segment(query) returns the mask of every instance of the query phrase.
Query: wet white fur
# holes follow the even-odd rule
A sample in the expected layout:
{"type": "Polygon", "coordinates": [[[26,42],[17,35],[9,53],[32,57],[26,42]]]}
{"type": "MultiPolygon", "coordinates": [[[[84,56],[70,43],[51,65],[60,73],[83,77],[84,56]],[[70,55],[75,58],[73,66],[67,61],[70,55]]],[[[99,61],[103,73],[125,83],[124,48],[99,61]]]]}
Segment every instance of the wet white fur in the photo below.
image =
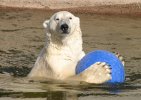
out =
{"type": "Polygon", "coordinates": [[[74,16],[74,15],[66,11],[60,11],[62,12],[55,13],[51,18],[43,23],[43,25],[45,28],[47,32],[46,35],[46,43],[44,47],[39,55],[33,68],[29,74],[28,77],[33,78],[50,78],[64,80],[62,79],[67,79],[71,77],[78,77],[83,81],[84,81],[92,83],[102,83],[110,79],[111,79],[109,67],[103,64],[97,64],[91,65],[94,67],[91,67],[86,70],[79,75],[75,75],[75,69],[78,62],[85,54],[82,49],[82,34],[81,32],[79,18],[74,16]],[[70,33],[65,35],[60,33],[62,32],[61,31],[59,27],[60,24],[65,22],[69,25],[70,29],[70,33]],[[55,19],[59,18],[59,21],[55,19]],[[73,19],[68,19],[71,17],[73,19]],[[102,78],[99,77],[103,76],[102,77],[102,78]],[[99,66],[101,67],[96,67],[99,66]],[[95,74],[95,78],[94,76],[95,74]]]}
{"type": "MultiPolygon", "coordinates": [[[[51,16],[51,21],[45,21],[43,24],[47,31],[47,39],[45,47],[43,49],[39,55],[35,64],[32,70],[28,76],[31,77],[51,77],[57,79],[64,79],[71,76],[75,75],[75,69],[76,65],[81,58],[85,55],[83,51],[82,50],[82,36],[81,31],[79,27],[79,18],[74,16],[70,13],[65,11],[54,14],[52,18],[51,16]],[[61,35],[62,34],[55,31],[60,29],[53,29],[53,28],[51,29],[53,30],[47,29],[52,27],[54,26],[56,28],[56,25],[58,24],[55,24],[52,26],[50,26],[51,23],[58,23],[56,22],[54,17],[59,17],[56,15],[60,15],[59,16],[62,21],[68,16],[68,17],[71,16],[73,21],[74,20],[78,22],[73,22],[75,27],[75,31],[72,32],[65,36],[61,36],[61,35]],[[50,22],[53,20],[54,20],[54,22],[50,22]],[[77,23],[76,25],[74,24],[77,23]]],[[[71,25],[70,26],[71,28],[71,25]]]]}

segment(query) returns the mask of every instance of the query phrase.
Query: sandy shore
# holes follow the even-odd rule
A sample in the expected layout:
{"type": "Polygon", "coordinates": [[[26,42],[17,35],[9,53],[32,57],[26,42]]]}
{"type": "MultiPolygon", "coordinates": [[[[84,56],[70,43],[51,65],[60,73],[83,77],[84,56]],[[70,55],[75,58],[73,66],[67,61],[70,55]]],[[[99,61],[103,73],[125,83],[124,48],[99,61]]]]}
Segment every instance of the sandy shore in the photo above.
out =
{"type": "Polygon", "coordinates": [[[54,10],[52,11],[61,10],[66,10],[79,13],[90,13],[105,14],[109,14],[124,15],[141,16],[141,0],[80,0],[82,1],[78,0],[0,0],[0,7],[5,8],[7,8],[6,9],[10,7],[11,8],[18,8],[22,9],[24,8],[37,9],[54,10]]]}

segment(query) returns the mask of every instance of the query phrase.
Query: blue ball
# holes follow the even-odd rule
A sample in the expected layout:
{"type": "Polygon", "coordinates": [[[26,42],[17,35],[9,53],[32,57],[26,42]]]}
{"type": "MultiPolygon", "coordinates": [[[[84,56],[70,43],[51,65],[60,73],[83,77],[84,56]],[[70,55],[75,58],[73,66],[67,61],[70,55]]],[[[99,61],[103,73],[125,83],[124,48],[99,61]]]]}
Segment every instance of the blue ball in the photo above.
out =
{"type": "Polygon", "coordinates": [[[111,72],[112,79],[107,82],[108,83],[123,83],[125,80],[125,72],[124,67],[122,63],[118,58],[119,57],[116,57],[113,53],[103,50],[95,50],[97,51],[93,51],[84,56],[79,62],[76,67],[76,74],[78,74],[82,72],[86,69],[92,65],[97,62],[104,62],[108,64],[111,69],[111,70],[112,74],[111,72]]]}

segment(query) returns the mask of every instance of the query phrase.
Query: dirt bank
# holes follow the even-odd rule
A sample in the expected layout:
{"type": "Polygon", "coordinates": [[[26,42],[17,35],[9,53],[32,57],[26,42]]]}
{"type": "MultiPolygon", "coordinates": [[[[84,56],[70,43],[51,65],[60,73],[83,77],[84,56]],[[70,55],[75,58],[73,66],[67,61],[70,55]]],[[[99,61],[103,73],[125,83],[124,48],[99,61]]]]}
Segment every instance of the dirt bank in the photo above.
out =
{"type": "Polygon", "coordinates": [[[0,0],[0,5],[4,6],[13,7],[18,7],[33,8],[43,8],[56,9],[67,8],[82,7],[91,7],[96,6],[109,5],[124,4],[129,4],[136,3],[136,6],[140,6],[137,4],[141,3],[141,0],[80,0],[82,1],[78,0],[0,0]]]}
{"type": "Polygon", "coordinates": [[[55,10],[53,11],[60,10],[67,10],[79,13],[90,13],[107,14],[115,14],[117,15],[122,14],[126,15],[141,16],[141,0],[80,0],[82,1],[78,0],[0,0],[0,6],[6,8],[10,7],[15,8],[23,8],[38,9],[55,10]]]}

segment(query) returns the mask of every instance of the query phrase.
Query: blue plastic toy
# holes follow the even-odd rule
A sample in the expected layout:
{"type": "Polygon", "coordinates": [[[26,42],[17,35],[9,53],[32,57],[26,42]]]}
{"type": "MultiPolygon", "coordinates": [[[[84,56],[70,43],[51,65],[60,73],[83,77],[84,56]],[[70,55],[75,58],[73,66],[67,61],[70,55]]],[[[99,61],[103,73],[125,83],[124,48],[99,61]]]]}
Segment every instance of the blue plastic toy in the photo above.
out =
{"type": "Polygon", "coordinates": [[[119,57],[116,57],[113,53],[103,50],[95,50],[97,51],[93,51],[89,53],[81,59],[76,68],[76,74],[78,74],[82,72],[93,64],[97,62],[106,62],[109,66],[110,64],[110,67],[112,71],[111,70],[112,74],[111,72],[112,79],[107,82],[108,83],[123,83],[125,80],[125,74],[124,67],[122,63],[118,58],[119,57]]]}

